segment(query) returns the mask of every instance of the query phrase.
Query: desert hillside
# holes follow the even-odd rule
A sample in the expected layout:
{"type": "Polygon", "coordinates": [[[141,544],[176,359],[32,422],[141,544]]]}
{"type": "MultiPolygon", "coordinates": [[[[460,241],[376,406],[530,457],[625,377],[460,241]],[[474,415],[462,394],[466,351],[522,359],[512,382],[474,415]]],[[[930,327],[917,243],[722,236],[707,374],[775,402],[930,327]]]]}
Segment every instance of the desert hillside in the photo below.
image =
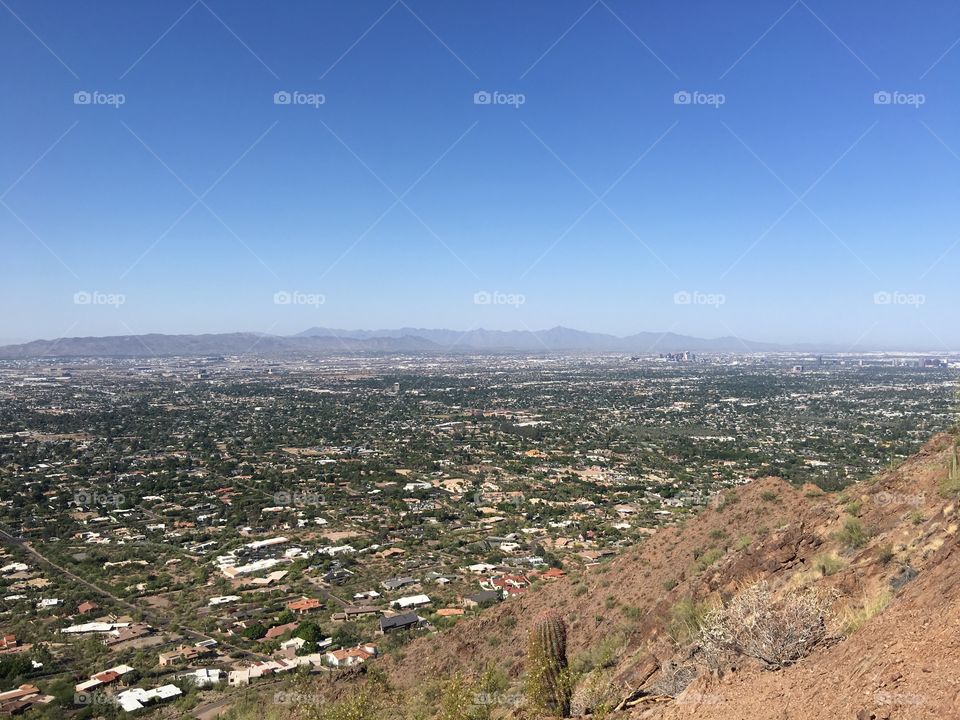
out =
{"type": "Polygon", "coordinates": [[[960,553],[957,548],[959,482],[954,435],[941,434],[904,463],[841,493],[825,493],[812,486],[798,488],[768,477],[717,497],[710,507],[684,524],[663,529],[623,556],[538,586],[527,595],[499,604],[440,633],[424,635],[382,660],[358,682],[323,683],[313,691],[341,699],[341,703],[303,709],[304,714],[322,717],[375,717],[379,693],[430,717],[430,707],[443,709],[443,693],[459,693],[462,715],[448,714],[443,717],[540,717],[524,698],[527,639],[538,619],[550,611],[565,621],[572,688],[571,713],[611,717],[805,720],[809,718],[960,718],[960,553]],[[710,654],[702,632],[712,610],[729,606],[759,579],[771,604],[815,596],[823,609],[823,627],[800,657],[775,666],[744,653],[710,654]],[[368,715],[339,715],[345,698],[368,715]],[[470,691],[490,682],[496,679],[470,708],[470,691]]]}

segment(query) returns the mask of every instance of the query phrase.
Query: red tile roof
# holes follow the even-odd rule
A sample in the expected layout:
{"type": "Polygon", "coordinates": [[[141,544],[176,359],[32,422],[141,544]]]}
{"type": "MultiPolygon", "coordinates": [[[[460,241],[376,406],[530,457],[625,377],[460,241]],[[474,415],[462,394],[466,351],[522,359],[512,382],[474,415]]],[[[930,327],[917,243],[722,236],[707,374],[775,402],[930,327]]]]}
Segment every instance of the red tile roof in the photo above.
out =
{"type": "Polygon", "coordinates": [[[298,622],[293,622],[270,628],[265,634],[263,639],[273,639],[281,636],[287,632],[294,629],[298,626],[298,622]]]}

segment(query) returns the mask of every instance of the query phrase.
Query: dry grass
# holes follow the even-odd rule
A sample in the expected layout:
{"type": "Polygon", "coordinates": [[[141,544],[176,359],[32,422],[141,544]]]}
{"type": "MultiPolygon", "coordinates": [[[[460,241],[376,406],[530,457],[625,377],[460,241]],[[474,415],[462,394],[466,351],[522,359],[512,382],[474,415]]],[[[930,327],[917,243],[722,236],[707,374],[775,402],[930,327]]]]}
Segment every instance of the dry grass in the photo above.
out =
{"type": "Polygon", "coordinates": [[[848,636],[857,631],[862,625],[882,611],[889,603],[892,597],[891,593],[885,590],[872,598],[864,598],[859,607],[848,607],[840,619],[844,637],[848,636]]]}

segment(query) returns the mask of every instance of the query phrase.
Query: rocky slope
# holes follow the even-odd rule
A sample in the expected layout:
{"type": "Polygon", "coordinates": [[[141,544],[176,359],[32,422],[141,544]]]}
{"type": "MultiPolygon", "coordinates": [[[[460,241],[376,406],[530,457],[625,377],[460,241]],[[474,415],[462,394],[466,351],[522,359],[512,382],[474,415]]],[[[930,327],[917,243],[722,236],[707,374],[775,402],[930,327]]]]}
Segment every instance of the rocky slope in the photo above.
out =
{"type": "MultiPolygon", "coordinates": [[[[568,653],[578,678],[573,705],[576,714],[606,707],[605,718],[761,720],[811,720],[822,718],[854,718],[861,720],[960,718],[960,507],[955,435],[941,434],[901,465],[834,495],[811,486],[795,488],[776,478],[765,478],[716,498],[712,506],[682,525],[662,529],[637,548],[605,564],[583,569],[462,621],[445,632],[420,637],[375,665],[389,683],[388,707],[400,697],[422,717],[430,717],[431,682],[457,673],[478,678],[494,669],[506,678],[497,694],[487,698],[492,717],[536,718],[521,698],[526,639],[537,617],[549,609],[562,615],[568,626],[568,653]],[[779,599],[807,589],[829,600],[825,638],[796,663],[775,671],[743,655],[721,665],[709,661],[699,640],[698,624],[706,610],[727,603],[757,578],[765,581],[779,599]]],[[[325,682],[307,691],[340,698],[351,696],[364,681],[325,682]]]]}
{"type": "Polygon", "coordinates": [[[840,494],[825,494],[812,487],[794,488],[774,477],[760,480],[717,499],[713,506],[682,526],[662,530],[638,548],[611,562],[541,587],[526,596],[502,604],[439,635],[420,638],[404,650],[403,659],[383,662],[393,683],[402,688],[414,688],[426,677],[447,675],[456,670],[478,673],[490,664],[503,668],[514,681],[522,674],[524,639],[537,615],[550,608],[568,619],[571,661],[599,679],[623,716],[650,718],[698,718],[799,720],[809,718],[960,718],[960,551],[957,547],[958,503],[947,481],[956,440],[941,434],[904,464],[840,494]],[[695,633],[685,632],[700,608],[729,600],[746,581],[765,578],[778,593],[809,586],[831,594],[833,600],[828,640],[796,664],[773,673],[748,660],[717,673],[697,661],[695,633]]]}

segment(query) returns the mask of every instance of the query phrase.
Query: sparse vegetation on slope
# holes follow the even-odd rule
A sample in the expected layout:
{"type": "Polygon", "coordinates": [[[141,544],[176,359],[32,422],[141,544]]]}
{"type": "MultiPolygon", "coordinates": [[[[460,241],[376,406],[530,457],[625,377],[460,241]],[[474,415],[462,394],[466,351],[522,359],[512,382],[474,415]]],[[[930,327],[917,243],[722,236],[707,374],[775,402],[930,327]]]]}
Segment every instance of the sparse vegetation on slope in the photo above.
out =
{"type": "Polygon", "coordinates": [[[780,597],[774,594],[767,582],[761,580],[744,587],[729,603],[707,614],[703,621],[700,636],[704,652],[712,666],[721,666],[728,656],[746,656],[758,660],[771,669],[779,669],[792,664],[809,654],[827,635],[827,621],[831,599],[823,594],[814,590],[792,591],[780,597]]]}
{"type": "Polygon", "coordinates": [[[845,519],[841,529],[837,534],[837,539],[845,548],[850,550],[862,548],[867,543],[869,536],[863,524],[858,518],[851,515],[845,519]]]}
{"type": "Polygon", "coordinates": [[[875,616],[885,608],[890,601],[892,596],[889,591],[884,590],[874,597],[864,599],[859,607],[848,609],[843,620],[843,635],[849,635],[857,631],[862,625],[875,616]]]}
{"type": "Polygon", "coordinates": [[[738,489],[741,502],[705,511],[680,527],[662,529],[636,551],[490,609],[439,634],[421,638],[406,648],[405,659],[390,660],[383,666],[397,681],[390,694],[405,709],[388,716],[392,719],[429,720],[443,713],[444,681],[437,681],[426,694],[424,676],[464,672],[456,688],[481,688],[481,668],[492,661],[502,670],[500,690],[477,696],[491,701],[480,709],[492,718],[541,719],[549,713],[521,691],[531,678],[521,639],[529,636],[542,612],[548,609],[565,620],[570,664],[566,675],[571,715],[625,719],[639,715],[654,720],[768,718],[771,698],[781,698],[791,720],[856,716],[862,709],[881,718],[896,694],[923,699],[902,716],[927,719],[948,717],[956,693],[954,657],[960,653],[954,630],[960,619],[954,598],[960,596],[958,504],[940,497],[936,490],[948,472],[953,439],[940,436],[914,458],[848,493],[862,501],[859,518],[837,514],[850,499],[810,493],[769,478],[738,489]],[[708,572],[689,573],[692,552],[726,540],[730,543],[708,572]],[[759,494],[775,488],[780,502],[763,504],[759,494]],[[755,539],[748,545],[735,540],[747,532],[755,539]]]}

